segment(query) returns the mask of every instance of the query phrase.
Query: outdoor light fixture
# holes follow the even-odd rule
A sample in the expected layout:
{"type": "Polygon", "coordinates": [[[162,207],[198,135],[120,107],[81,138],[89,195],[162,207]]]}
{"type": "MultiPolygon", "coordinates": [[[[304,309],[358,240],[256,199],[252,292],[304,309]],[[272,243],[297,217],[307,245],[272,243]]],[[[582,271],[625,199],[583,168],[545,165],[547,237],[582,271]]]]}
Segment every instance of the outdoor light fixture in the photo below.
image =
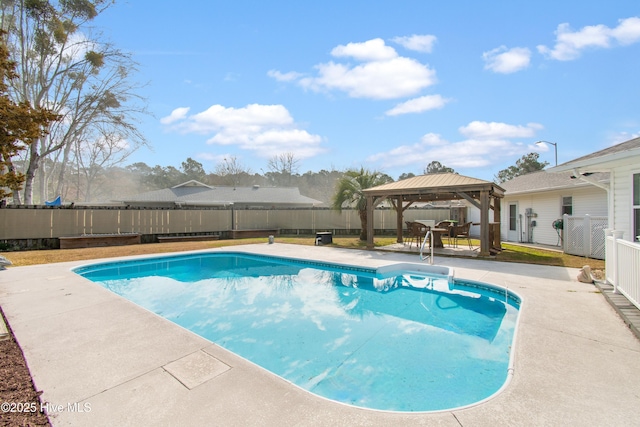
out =
{"type": "Polygon", "coordinates": [[[555,165],[557,166],[558,163],[557,158],[557,143],[552,142],[548,141],[540,140],[535,143],[536,145],[547,144],[551,144],[554,146],[555,154],[555,165]]]}

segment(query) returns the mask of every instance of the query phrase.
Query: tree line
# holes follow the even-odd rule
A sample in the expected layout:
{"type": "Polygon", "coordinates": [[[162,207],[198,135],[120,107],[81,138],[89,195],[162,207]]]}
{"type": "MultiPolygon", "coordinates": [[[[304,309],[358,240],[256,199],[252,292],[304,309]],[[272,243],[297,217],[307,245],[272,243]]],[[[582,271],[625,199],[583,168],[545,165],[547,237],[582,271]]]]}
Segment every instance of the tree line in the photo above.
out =
{"type": "MultiPolygon", "coordinates": [[[[72,179],[65,188],[66,192],[62,195],[65,200],[89,201],[102,200],[116,200],[120,197],[139,193],[167,188],[192,180],[213,186],[248,186],[297,187],[303,195],[323,202],[330,206],[335,204],[334,199],[342,193],[344,198],[339,204],[352,198],[354,206],[358,204],[357,196],[352,195],[359,193],[354,188],[371,186],[394,181],[392,177],[384,173],[363,168],[347,170],[325,169],[300,173],[299,162],[293,153],[285,153],[268,159],[266,172],[257,173],[246,167],[234,156],[217,163],[213,171],[207,172],[201,163],[191,158],[182,162],[180,167],[155,165],[151,166],[141,161],[124,167],[113,167],[105,169],[97,176],[91,200],[82,185],[74,185],[72,179]],[[345,189],[349,189],[353,194],[345,197],[345,189]]],[[[543,169],[548,163],[538,161],[538,153],[530,153],[517,161],[515,165],[501,171],[495,176],[495,182],[500,183],[524,174],[543,169]]],[[[436,161],[432,161],[423,169],[422,174],[443,173],[456,173],[454,169],[447,167],[436,161]]],[[[417,175],[409,172],[400,174],[398,180],[410,178],[417,175]]]]}

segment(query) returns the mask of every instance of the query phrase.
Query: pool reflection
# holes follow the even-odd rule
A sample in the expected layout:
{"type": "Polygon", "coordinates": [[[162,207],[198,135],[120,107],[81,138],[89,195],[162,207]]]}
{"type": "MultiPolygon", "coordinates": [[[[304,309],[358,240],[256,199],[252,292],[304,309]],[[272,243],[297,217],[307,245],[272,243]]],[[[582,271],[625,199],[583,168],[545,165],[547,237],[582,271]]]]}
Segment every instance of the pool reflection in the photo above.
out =
{"type": "Polygon", "coordinates": [[[460,289],[443,278],[425,277],[402,275],[384,279],[365,277],[356,277],[346,281],[343,274],[334,273],[332,282],[335,287],[341,303],[347,312],[359,316],[370,314],[383,314],[429,325],[442,329],[462,334],[477,336],[490,341],[495,338],[507,309],[503,301],[499,301],[494,298],[460,289]],[[395,295],[394,304],[389,304],[387,294],[392,292],[403,295],[395,295]],[[420,281],[420,286],[416,286],[416,281],[420,281]]]}

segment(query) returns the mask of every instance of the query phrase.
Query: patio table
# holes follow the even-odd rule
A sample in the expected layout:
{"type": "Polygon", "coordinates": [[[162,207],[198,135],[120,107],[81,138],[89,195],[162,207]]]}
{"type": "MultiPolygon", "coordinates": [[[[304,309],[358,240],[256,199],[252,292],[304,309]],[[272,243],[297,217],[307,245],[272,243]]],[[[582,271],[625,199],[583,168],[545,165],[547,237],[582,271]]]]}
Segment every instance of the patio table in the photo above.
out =
{"type": "Polygon", "coordinates": [[[432,237],[434,242],[434,248],[443,248],[444,246],[442,240],[442,234],[449,234],[449,228],[435,228],[435,220],[415,220],[415,222],[422,224],[428,227],[431,232],[432,237]]]}
{"type": "Polygon", "coordinates": [[[443,248],[444,246],[442,240],[442,234],[447,234],[448,236],[449,230],[448,228],[431,228],[431,233],[433,240],[433,244],[434,248],[443,248]]]}

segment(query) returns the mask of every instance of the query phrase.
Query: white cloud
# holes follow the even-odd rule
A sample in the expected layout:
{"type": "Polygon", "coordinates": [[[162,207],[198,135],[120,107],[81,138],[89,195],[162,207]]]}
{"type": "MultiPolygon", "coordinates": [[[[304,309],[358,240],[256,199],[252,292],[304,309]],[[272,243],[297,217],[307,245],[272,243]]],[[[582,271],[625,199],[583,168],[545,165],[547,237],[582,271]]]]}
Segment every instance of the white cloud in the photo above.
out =
{"type": "Polygon", "coordinates": [[[640,137],[640,132],[628,132],[623,131],[619,132],[616,132],[609,135],[606,138],[609,146],[611,146],[634,139],[640,137]]]}
{"type": "Polygon", "coordinates": [[[82,61],[88,51],[100,49],[92,39],[88,38],[84,33],[77,31],[70,34],[64,45],[59,44],[55,44],[55,48],[62,54],[66,57],[70,57],[74,61],[82,61]]]}
{"type": "Polygon", "coordinates": [[[442,142],[440,135],[432,133],[426,133],[421,139],[421,143],[425,145],[437,146],[441,144],[442,142]]]}
{"type": "Polygon", "coordinates": [[[559,24],[556,34],[556,44],[552,50],[544,46],[538,46],[539,52],[550,58],[558,60],[570,60],[578,58],[582,50],[591,47],[600,47],[604,48],[609,47],[610,40],[608,28],[604,25],[590,26],[585,27],[574,33],[568,23],[559,24]]]}
{"type": "Polygon", "coordinates": [[[387,168],[400,167],[412,167],[417,170],[422,171],[431,161],[438,161],[445,166],[457,169],[463,168],[486,167],[500,162],[504,159],[508,159],[523,151],[519,145],[503,139],[486,139],[480,140],[468,139],[457,142],[450,142],[435,134],[426,134],[419,143],[408,145],[404,145],[393,149],[387,152],[379,153],[369,157],[368,162],[379,163],[387,168]]]}
{"type": "Polygon", "coordinates": [[[177,115],[171,120],[162,123],[173,125],[171,129],[185,133],[214,134],[206,142],[210,144],[227,145],[235,145],[244,150],[256,151],[258,155],[267,158],[272,157],[274,153],[291,152],[301,159],[311,157],[325,150],[320,145],[323,139],[318,135],[311,134],[297,125],[286,108],[281,105],[269,105],[251,104],[241,108],[226,107],[221,105],[213,105],[204,111],[188,116],[185,111],[177,115]]]}
{"type": "Polygon", "coordinates": [[[440,95],[428,95],[426,96],[418,97],[399,104],[385,113],[387,116],[393,116],[411,113],[418,113],[429,110],[442,108],[450,100],[444,98],[440,95]]]}
{"type": "Polygon", "coordinates": [[[399,146],[388,151],[375,154],[368,158],[367,162],[378,163],[386,168],[403,167],[412,167],[421,171],[432,161],[438,161],[444,165],[455,169],[468,168],[488,167],[527,153],[531,151],[533,147],[517,142],[512,142],[511,139],[534,136],[535,130],[542,129],[540,125],[531,123],[524,126],[501,123],[474,121],[468,125],[460,127],[460,132],[467,138],[456,142],[451,142],[434,133],[426,133],[418,143],[399,146]]]}
{"type": "Polygon", "coordinates": [[[302,77],[301,73],[294,72],[282,73],[280,71],[274,70],[269,70],[267,74],[268,76],[273,78],[278,81],[287,82],[293,81],[302,77]]]}
{"type": "Polygon", "coordinates": [[[355,98],[382,99],[393,99],[416,95],[423,89],[436,83],[435,72],[427,66],[411,58],[399,56],[393,48],[386,45],[382,39],[374,39],[361,43],[352,43],[338,46],[332,50],[332,55],[337,58],[352,58],[361,62],[356,64],[336,62],[332,61],[316,65],[317,75],[309,77],[300,77],[295,73],[284,73],[274,70],[269,72],[270,77],[283,80],[283,76],[292,77],[290,81],[295,81],[303,88],[316,91],[327,91],[336,90],[344,92],[355,98]]]}
{"type": "Polygon", "coordinates": [[[185,118],[187,115],[190,109],[189,107],[181,107],[175,109],[171,112],[169,116],[160,119],[160,122],[165,125],[170,124],[185,118]]]}
{"type": "Polygon", "coordinates": [[[411,35],[413,36],[396,37],[392,39],[392,41],[399,44],[405,48],[411,50],[427,53],[431,53],[434,45],[437,40],[435,36],[431,35],[411,35]]]}
{"type": "Polygon", "coordinates": [[[640,41],[640,17],[633,17],[625,19],[619,21],[619,25],[611,31],[612,37],[616,39],[620,44],[625,45],[634,43],[640,41]]]}
{"type": "Polygon", "coordinates": [[[332,62],[318,66],[319,76],[314,78],[301,79],[300,83],[303,87],[315,90],[325,89],[330,90],[335,89],[343,91],[355,98],[388,99],[400,98],[413,95],[425,88],[435,83],[435,72],[411,58],[398,57],[390,60],[369,62],[353,67],[332,62]]]}
{"type": "Polygon", "coordinates": [[[531,51],[527,48],[516,48],[508,49],[504,46],[483,53],[483,58],[485,62],[485,69],[493,71],[497,73],[507,74],[519,71],[530,66],[531,51]]]}
{"type": "Polygon", "coordinates": [[[191,116],[189,119],[189,126],[190,130],[198,132],[214,132],[223,129],[231,129],[254,130],[258,131],[266,127],[283,126],[289,126],[293,124],[293,119],[286,108],[281,105],[269,105],[251,104],[241,108],[225,107],[221,105],[213,105],[206,110],[191,116]]]}
{"type": "Polygon", "coordinates": [[[466,137],[476,139],[529,138],[534,136],[536,131],[542,129],[542,125],[535,123],[530,123],[525,126],[519,125],[512,125],[504,123],[495,122],[473,121],[467,125],[459,128],[460,133],[466,137]]]}
{"type": "Polygon", "coordinates": [[[334,48],[331,52],[332,56],[337,57],[352,57],[360,61],[380,61],[389,60],[397,57],[398,55],[392,47],[386,46],[385,42],[380,38],[376,38],[362,43],[349,43],[346,45],[340,45],[334,48]]]}
{"type": "Polygon", "coordinates": [[[556,44],[552,49],[542,45],[537,46],[539,52],[549,58],[563,61],[576,59],[580,56],[583,50],[591,48],[610,48],[616,43],[626,45],[640,41],[640,18],[636,17],[632,17],[626,19],[620,20],[618,26],[612,29],[604,25],[586,26],[577,31],[573,31],[567,22],[559,25],[556,31],[556,44]]]}

